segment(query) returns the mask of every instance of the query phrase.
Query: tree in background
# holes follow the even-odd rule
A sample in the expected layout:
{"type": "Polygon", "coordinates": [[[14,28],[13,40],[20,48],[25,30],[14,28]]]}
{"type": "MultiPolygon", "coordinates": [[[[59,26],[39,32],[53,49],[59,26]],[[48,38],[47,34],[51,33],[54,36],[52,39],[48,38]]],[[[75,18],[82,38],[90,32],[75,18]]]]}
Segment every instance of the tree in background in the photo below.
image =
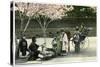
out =
{"type": "Polygon", "coordinates": [[[96,7],[88,6],[73,6],[74,9],[72,11],[66,12],[68,17],[75,17],[73,18],[77,17],[75,18],[79,17],[77,18],[83,18],[96,17],[96,7]]]}
{"type": "Polygon", "coordinates": [[[73,10],[73,6],[60,5],[50,4],[45,4],[31,3],[16,2],[15,6],[16,4],[16,10],[18,10],[20,14],[18,15],[20,15],[21,23],[21,32],[22,30],[23,27],[23,31],[22,33],[24,33],[26,31],[31,19],[34,18],[36,21],[37,19],[37,21],[39,24],[43,32],[44,40],[45,45],[43,46],[46,46],[46,31],[49,24],[55,20],[60,19],[62,19],[63,16],[67,15],[67,13],[65,15],[65,11],[66,12],[70,11],[69,12],[73,10]],[[23,26],[24,21],[23,23],[24,16],[23,15],[29,16],[28,17],[28,18],[27,22],[25,26],[25,27],[24,29],[23,26]]]}

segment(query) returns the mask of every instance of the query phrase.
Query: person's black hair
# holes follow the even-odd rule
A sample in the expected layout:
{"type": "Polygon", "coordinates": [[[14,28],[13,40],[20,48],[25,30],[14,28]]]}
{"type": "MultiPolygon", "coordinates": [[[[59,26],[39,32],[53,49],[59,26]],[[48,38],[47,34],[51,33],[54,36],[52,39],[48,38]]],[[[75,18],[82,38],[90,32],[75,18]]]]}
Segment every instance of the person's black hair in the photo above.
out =
{"type": "Polygon", "coordinates": [[[64,29],[59,30],[62,32],[64,32],[64,29]]]}
{"type": "Polygon", "coordinates": [[[36,37],[32,37],[32,42],[36,42],[36,37]]]}
{"type": "Polygon", "coordinates": [[[79,29],[79,27],[77,25],[75,29],[77,32],[79,29]]]}
{"type": "Polygon", "coordinates": [[[57,31],[56,34],[59,34],[59,31],[57,31]]]}

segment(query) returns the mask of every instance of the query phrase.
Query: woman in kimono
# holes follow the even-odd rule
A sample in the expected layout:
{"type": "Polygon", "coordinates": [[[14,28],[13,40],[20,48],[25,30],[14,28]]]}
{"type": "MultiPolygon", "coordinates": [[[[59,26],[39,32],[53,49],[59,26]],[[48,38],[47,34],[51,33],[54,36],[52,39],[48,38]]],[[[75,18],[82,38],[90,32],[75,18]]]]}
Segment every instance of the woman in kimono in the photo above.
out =
{"type": "Polygon", "coordinates": [[[64,31],[63,38],[62,37],[63,41],[61,42],[63,42],[62,46],[62,50],[66,52],[67,54],[68,52],[68,37],[66,33],[64,31]]]}
{"type": "Polygon", "coordinates": [[[75,53],[79,53],[80,51],[80,36],[79,27],[76,27],[76,30],[73,37],[73,41],[75,45],[75,53]]]}
{"type": "Polygon", "coordinates": [[[55,51],[55,55],[57,56],[61,55],[62,48],[60,42],[60,34],[61,33],[57,32],[55,37],[54,38],[52,42],[53,46],[53,48],[55,51]]]}
{"type": "Polygon", "coordinates": [[[64,52],[68,53],[68,37],[64,30],[61,30],[60,39],[61,48],[62,54],[63,52],[66,53],[64,52]]]}

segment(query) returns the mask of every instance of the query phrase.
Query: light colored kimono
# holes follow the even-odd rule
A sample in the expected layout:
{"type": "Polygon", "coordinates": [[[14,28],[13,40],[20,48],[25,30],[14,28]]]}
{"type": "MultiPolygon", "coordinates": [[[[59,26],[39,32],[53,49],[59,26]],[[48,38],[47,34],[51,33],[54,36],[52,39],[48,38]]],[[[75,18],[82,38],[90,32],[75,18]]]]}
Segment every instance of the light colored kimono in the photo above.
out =
{"type": "Polygon", "coordinates": [[[65,32],[61,33],[60,37],[61,35],[60,40],[62,42],[61,46],[62,44],[62,50],[66,50],[64,51],[68,52],[68,37],[66,33],[65,32]]]}
{"type": "Polygon", "coordinates": [[[65,32],[63,39],[63,49],[67,51],[68,53],[68,37],[66,33],[65,32]]]}

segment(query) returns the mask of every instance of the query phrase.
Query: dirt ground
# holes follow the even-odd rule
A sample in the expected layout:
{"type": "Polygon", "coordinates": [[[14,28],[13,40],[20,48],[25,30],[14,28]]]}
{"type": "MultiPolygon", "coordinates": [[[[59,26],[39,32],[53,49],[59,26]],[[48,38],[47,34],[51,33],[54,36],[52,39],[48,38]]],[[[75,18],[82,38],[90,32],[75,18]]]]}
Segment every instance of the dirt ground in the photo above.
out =
{"type": "MultiPolygon", "coordinates": [[[[88,37],[88,41],[89,39],[88,44],[89,45],[88,48],[84,49],[81,49],[80,53],[76,54],[75,52],[74,54],[74,47],[73,47],[71,42],[70,44],[70,48],[71,46],[70,50],[71,49],[69,54],[65,56],[59,56],[46,61],[34,60],[36,61],[27,61],[26,58],[16,60],[16,64],[18,65],[22,64],[20,65],[27,64],[53,64],[58,63],[56,64],[61,63],[65,63],[78,62],[94,61],[96,61],[96,37],[88,37]]],[[[47,41],[47,45],[46,46],[50,48],[52,47],[51,44],[52,38],[48,38],[46,39],[47,41]]],[[[40,45],[44,43],[43,40],[44,42],[43,38],[38,38],[37,40],[37,44],[39,44],[40,45]]],[[[29,39],[27,39],[29,45],[31,42],[31,40],[29,39]]],[[[41,51],[41,48],[40,49],[41,51]]]]}

